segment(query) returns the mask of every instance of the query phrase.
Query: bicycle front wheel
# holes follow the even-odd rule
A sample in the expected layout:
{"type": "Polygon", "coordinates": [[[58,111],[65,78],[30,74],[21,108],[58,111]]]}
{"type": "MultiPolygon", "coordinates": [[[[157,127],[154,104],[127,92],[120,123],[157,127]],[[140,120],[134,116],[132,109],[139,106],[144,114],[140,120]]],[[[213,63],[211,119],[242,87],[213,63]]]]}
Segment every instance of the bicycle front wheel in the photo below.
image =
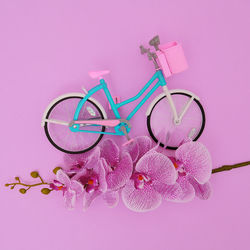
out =
{"type": "MultiPolygon", "coordinates": [[[[187,138],[191,130],[195,131],[194,132],[191,138],[195,142],[201,135],[204,129],[205,125],[205,113],[203,108],[199,101],[196,99],[193,100],[187,111],[182,119],[181,123],[177,125],[175,124],[172,110],[166,96],[163,96],[155,103],[147,117],[147,127],[150,135],[155,142],[160,144],[160,146],[168,149],[175,150],[179,147],[183,140],[187,138]],[[166,138],[162,138],[163,132],[167,133],[168,131],[170,136],[165,143],[166,138]]],[[[192,96],[186,93],[180,92],[172,92],[171,96],[176,107],[177,114],[180,115],[183,109],[188,102],[192,96]]]]}
{"type": "MultiPolygon", "coordinates": [[[[96,133],[78,132],[72,132],[67,124],[71,123],[77,106],[79,102],[83,97],[81,96],[68,96],[60,99],[49,109],[46,115],[46,121],[44,127],[45,133],[48,139],[53,146],[59,150],[66,153],[72,154],[76,154],[83,153],[88,151],[97,145],[103,136],[103,134],[96,133]],[[51,122],[49,121],[55,121],[55,120],[64,122],[64,125],[51,122]]],[[[78,118],[79,120],[104,119],[104,115],[101,110],[101,109],[95,102],[91,100],[87,100],[83,106],[81,110],[78,118]]],[[[93,126],[90,125],[83,128],[87,130],[99,132],[105,132],[105,126],[93,126]]]]}

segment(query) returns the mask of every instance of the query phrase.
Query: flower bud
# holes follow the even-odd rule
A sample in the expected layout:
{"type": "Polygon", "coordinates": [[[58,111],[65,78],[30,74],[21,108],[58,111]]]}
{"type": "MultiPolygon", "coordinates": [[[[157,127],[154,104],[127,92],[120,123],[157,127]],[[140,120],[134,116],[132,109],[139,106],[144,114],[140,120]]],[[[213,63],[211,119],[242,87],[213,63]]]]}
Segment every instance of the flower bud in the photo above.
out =
{"type": "Polygon", "coordinates": [[[51,191],[51,190],[47,188],[43,188],[41,191],[43,194],[48,195],[51,191]]]}
{"type": "Polygon", "coordinates": [[[57,167],[53,169],[53,173],[56,174],[58,170],[63,169],[61,167],[57,167]]]}
{"type": "Polygon", "coordinates": [[[32,171],[30,175],[32,176],[30,177],[36,178],[40,175],[39,174],[37,171],[33,171],[33,173],[32,171]]]}
{"type": "Polygon", "coordinates": [[[25,194],[26,193],[26,189],[23,188],[19,189],[19,191],[20,193],[25,194]]]}

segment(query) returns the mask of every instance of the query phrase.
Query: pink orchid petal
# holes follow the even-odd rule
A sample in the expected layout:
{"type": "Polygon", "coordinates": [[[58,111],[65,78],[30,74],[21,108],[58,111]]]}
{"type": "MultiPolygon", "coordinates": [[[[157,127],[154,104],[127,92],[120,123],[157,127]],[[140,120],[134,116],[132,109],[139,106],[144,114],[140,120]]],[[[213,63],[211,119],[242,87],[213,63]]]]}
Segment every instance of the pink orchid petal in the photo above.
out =
{"type": "Polygon", "coordinates": [[[188,202],[194,199],[195,195],[195,191],[193,187],[189,182],[189,180],[187,177],[183,176],[178,178],[176,183],[173,185],[163,185],[155,186],[154,188],[160,193],[161,193],[163,198],[169,201],[180,202],[188,202]]]}
{"type": "Polygon", "coordinates": [[[64,154],[64,161],[67,166],[71,166],[70,167],[78,164],[81,163],[81,165],[85,165],[87,161],[88,157],[91,153],[90,151],[82,154],[64,154]]]}
{"type": "Polygon", "coordinates": [[[119,148],[116,143],[113,140],[109,139],[105,139],[107,140],[103,140],[100,144],[101,152],[101,157],[105,158],[106,162],[107,160],[108,165],[112,167],[116,165],[119,160],[119,152],[120,152],[119,148]]]}
{"type": "Polygon", "coordinates": [[[101,158],[98,162],[97,167],[98,165],[98,177],[99,185],[98,190],[100,190],[102,192],[106,192],[107,188],[106,174],[104,166],[105,164],[105,159],[101,158]]]}
{"type": "Polygon", "coordinates": [[[135,163],[147,152],[153,147],[152,144],[152,140],[147,136],[139,136],[133,139],[135,140],[131,143],[125,146],[125,151],[127,151],[130,155],[134,163],[135,163]]]}
{"type": "Polygon", "coordinates": [[[148,185],[144,185],[144,189],[136,189],[134,185],[134,181],[130,180],[122,190],[122,198],[124,203],[126,207],[134,211],[139,212],[143,212],[152,210],[157,208],[161,204],[162,198],[161,194],[158,193],[152,186],[148,185]]]}
{"type": "Polygon", "coordinates": [[[124,147],[124,151],[129,153],[133,162],[135,163],[138,159],[139,153],[139,147],[136,139],[135,137],[134,141],[133,141],[130,143],[125,145],[124,147]]]}
{"type": "Polygon", "coordinates": [[[65,204],[68,209],[73,209],[75,205],[76,199],[76,192],[73,190],[69,189],[65,191],[64,196],[65,204]]]}
{"type": "Polygon", "coordinates": [[[53,180],[54,185],[58,187],[63,185],[63,183],[62,183],[57,180],[53,180]]]}
{"type": "Polygon", "coordinates": [[[195,193],[197,197],[203,200],[206,200],[210,198],[212,191],[211,184],[209,182],[203,183],[205,184],[200,184],[193,178],[189,178],[190,183],[192,184],[195,190],[195,193]]]}
{"type": "Polygon", "coordinates": [[[212,166],[212,162],[210,154],[204,145],[199,142],[187,142],[180,146],[176,151],[175,156],[176,154],[176,159],[180,161],[184,164],[185,171],[195,178],[200,184],[202,184],[206,183],[209,179],[211,175],[212,166]]]}
{"type": "Polygon", "coordinates": [[[113,171],[113,170],[108,164],[104,158],[102,158],[103,160],[103,164],[106,174],[107,174],[113,171]]]}
{"type": "Polygon", "coordinates": [[[108,173],[106,179],[107,179],[108,187],[111,190],[116,190],[124,186],[126,183],[130,178],[132,174],[133,169],[133,165],[132,160],[129,154],[128,153],[124,153],[121,157],[121,159],[119,163],[117,165],[113,172],[108,173]]]}
{"type": "Polygon", "coordinates": [[[179,184],[181,189],[182,189],[182,192],[180,192],[176,193],[176,196],[174,200],[171,201],[180,202],[188,202],[194,199],[195,195],[195,191],[193,187],[189,182],[188,178],[185,176],[179,176],[179,178],[177,180],[177,184],[179,184]]]}
{"type": "Polygon", "coordinates": [[[100,158],[100,149],[98,146],[96,147],[91,151],[91,155],[89,155],[88,160],[85,166],[85,168],[90,169],[94,169],[92,170],[97,171],[98,169],[98,168],[97,164],[100,158]]]}
{"type": "Polygon", "coordinates": [[[88,174],[88,170],[85,168],[81,168],[83,169],[79,170],[79,172],[75,174],[72,178],[72,180],[74,180],[78,181],[79,180],[81,176],[86,176],[88,174]]]}
{"type": "Polygon", "coordinates": [[[176,200],[182,195],[183,191],[179,183],[176,183],[172,185],[160,184],[162,185],[156,185],[154,186],[155,190],[156,190],[161,194],[164,199],[169,200],[171,201],[176,200]]]}
{"type": "Polygon", "coordinates": [[[119,201],[119,192],[117,191],[107,191],[107,192],[103,194],[103,198],[105,202],[109,207],[113,207],[117,206],[117,205],[119,201]]]}
{"type": "Polygon", "coordinates": [[[71,189],[75,191],[76,193],[76,195],[80,195],[83,191],[84,189],[83,185],[79,182],[75,180],[72,180],[71,183],[71,189]]]}
{"type": "Polygon", "coordinates": [[[63,184],[67,187],[69,187],[71,182],[69,176],[61,169],[57,171],[56,176],[57,181],[61,182],[63,184]]]}
{"type": "Polygon", "coordinates": [[[139,151],[138,160],[153,147],[151,138],[150,138],[147,136],[140,136],[136,138],[135,139],[138,145],[139,149],[139,151]]]}
{"type": "Polygon", "coordinates": [[[83,193],[83,210],[86,211],[89,207],[94,199],[100,195],[101,193],[101,192],[97,190],[98,191],[95,191],[91,193],[89,193],[85,191],[83,193]]]}
{"type": "Polygon", "coordinates": [[[167,184],[171,185],[175,183],[177,178],[177,172],[173,164],[170,159],[166,156],[162,154],[152,151],[152,152],[145,154],[138,162],[135,168],[136,171],[147,175],[152,179],[153,183],[153,185],[166,184],[167,184]]]}

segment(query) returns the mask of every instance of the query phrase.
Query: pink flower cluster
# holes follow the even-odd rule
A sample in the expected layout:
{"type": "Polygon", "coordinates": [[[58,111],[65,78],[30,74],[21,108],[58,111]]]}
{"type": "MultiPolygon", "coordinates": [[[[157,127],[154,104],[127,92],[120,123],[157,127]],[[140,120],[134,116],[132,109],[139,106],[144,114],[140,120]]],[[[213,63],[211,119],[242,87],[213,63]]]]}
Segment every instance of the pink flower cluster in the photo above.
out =
{"type": "Polygon", "coordinates": [[[83,202],[83,207],[85,211],[97,196],[102,196],[107,205],[113,207],[118,204],[120,193],[125,206],[134,211],[140,212],[153,210],[159,206],[163,200],[178,202],[186,202],[190,201],[196,196],[202,199],[208,199],[211,194],[211,188],[208,181],[211,175],[212,165],[210,154],[204,145],[198,142],[189,141],[181,145],[175,152],[175,157],[168,157],[163,153],[159,152],[158,147],[153,147],[151,139],[145,135],[135,138],[133,142],[120,149],[116,143],[111,139],[107,139],[89,153],[78,155],[65,155],[65,163],[69,170],[58,170],[56,174],[56,180],[51,184],[51,188],[55,190],[62,190],[67,208],[73,208],[75,204],[76,198],[81,198],[83,202]]]}

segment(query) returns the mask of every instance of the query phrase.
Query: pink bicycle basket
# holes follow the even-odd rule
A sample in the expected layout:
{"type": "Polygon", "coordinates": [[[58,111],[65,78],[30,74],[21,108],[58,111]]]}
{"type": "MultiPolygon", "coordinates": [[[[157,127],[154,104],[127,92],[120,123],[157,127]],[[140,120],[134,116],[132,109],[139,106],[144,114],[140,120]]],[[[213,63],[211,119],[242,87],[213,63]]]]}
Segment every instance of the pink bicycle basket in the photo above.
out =
{"type": "Polygon", "coordinates": [[[163,71],[164,75],[166,78],[172,75],[173,74],[181,72],[187,69],[188,65],[181,45],[177,42],[170,42],[163,45],[159,45],[159,50],[155,53],[157,53],[158,61],[160,66],[163,71]]]}

